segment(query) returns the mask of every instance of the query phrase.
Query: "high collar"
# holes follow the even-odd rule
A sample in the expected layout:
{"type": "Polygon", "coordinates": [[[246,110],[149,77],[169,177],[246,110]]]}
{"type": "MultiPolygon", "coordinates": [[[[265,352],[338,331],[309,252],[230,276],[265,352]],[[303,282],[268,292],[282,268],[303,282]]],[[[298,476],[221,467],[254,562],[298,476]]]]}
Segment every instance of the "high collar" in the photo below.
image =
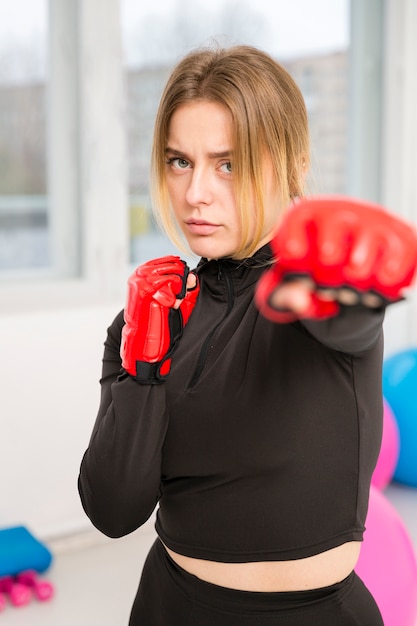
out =
{"type": "Polygon", "coordinates": [[[234,259],[230,257],[223,257],[216,259],[209,260],[203,257],[200,260],[197,267],[198,272],[209,264],[227,266],[239,268],[242,267],[262,267],[270,264],[273,259],[272,249],[269,242],[259,249],[250,257],[242,259],[234,259]]]}
{"type": "Polygon", "coordinates": [[[222,273],[227,272],[233,283],[235,294],[254,284],[260,277],[263,272],[270,266],[273,261],[273,255],[269,242],[255,252],[251,257],[237,260],[229,257],[225,257],[218,259],[209,260],[205,258],[201,259],[196,269],[197,273],[201,280],[209,283],[214,287],[215,283],[219,283],[222,273]]]}

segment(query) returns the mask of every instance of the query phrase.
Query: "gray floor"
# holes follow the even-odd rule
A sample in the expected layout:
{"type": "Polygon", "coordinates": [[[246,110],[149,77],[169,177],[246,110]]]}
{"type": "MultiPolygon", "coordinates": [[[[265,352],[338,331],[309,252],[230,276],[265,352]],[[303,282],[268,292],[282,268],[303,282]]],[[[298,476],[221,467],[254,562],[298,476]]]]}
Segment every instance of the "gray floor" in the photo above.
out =
{"type": "Polygon", "coordinates": [[[9,605],[0,616],[0,626],[127,626],[129,613],[138,583],[138,578],[147,552],[156,535],[151,525],[147,526],[126,538],[111,540],[101,536],[97,531],[50,544],[54,557],[52,567],[42,576],[55,586],[55,594],[53,599],[44,603],[34,601],[23,607],[13,608],[9,605]]]}
{"type": "MultiPolygon", "coordinates": [[[[53,546],[54,562],[45,577],[55,584],[56,594],[53,600],[47,603],[34,602],[22,608],[12,608],[8,606],[0,616],[0,626],[127,626],[129,611],[137,586],[139,574],[146,554],[155,537],[152,523],[148,523],[145,527],[128,537],[117,540],[107,540],[97,533],[93,533],[55,542],[53,546]]],[[[402,518],[417,551],[417,489],[412,489],[397,485],[391,485],[385,492],[402,518]]]]}

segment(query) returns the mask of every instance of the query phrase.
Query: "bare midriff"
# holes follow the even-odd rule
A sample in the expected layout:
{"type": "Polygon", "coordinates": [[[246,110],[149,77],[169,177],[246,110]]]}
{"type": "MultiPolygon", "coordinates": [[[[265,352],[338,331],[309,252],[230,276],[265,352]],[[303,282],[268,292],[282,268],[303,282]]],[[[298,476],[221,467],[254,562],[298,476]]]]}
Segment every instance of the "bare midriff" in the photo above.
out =
{"type": "Polygon", "coordinates": [[[263,592],[298,591],[313,589],[329,586],[341,581],[351,573],[355,566],[359,557],[361,542],[348,542],[339,546],[310,557],[286,561],[273,561],[234,563],[225,563],[193,558],[179,554],[164,546],[168,553],[175,562],[186,571],[204,581],[224,587],[245,591],[263,592]]]}

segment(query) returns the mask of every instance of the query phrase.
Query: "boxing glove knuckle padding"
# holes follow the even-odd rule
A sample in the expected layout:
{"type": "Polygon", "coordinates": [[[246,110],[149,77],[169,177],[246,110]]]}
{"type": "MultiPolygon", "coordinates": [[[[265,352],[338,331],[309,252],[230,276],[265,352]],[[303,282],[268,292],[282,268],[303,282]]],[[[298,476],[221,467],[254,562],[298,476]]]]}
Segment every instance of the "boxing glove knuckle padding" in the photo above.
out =
{"type": "Polygon", "coordinates": [[[306,276],[314,286],[311,295],[311,306],[304,316],[313,319],[322,319],[338,314],[339,302],[321,296],[321,290],[331,290],[348,289],[359,294],[373,293],[379,297],[383,306],[402,299],[404,289],[412,284],[417,264],[417,236],[413,227],[376,205],[340,197],[329,196],[299,201],[285,214],[271,243],[276,262],[274,266],[263,275],[257,287],[255,298],[258,307],[265,316],[277,322],[292,321],[298,317],[290,311],[278,310],[272,305],[271,298],[276,289],[285,282],[306,276]]]}

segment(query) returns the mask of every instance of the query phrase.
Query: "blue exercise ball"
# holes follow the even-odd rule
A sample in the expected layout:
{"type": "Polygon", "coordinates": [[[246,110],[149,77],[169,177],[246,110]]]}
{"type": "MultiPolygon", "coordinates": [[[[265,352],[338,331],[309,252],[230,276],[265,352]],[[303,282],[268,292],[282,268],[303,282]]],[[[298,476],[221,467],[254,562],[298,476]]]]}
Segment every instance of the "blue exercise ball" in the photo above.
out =
{"type": "Polygon", "coordinates": [[[394,472],[394,480],[410,486],[417,487],[417,348],[411,348],[396,353],[384,360],[383,371],[383,393],[395,416],[398,425],[400,442],[398,463],[394,472]]]}

